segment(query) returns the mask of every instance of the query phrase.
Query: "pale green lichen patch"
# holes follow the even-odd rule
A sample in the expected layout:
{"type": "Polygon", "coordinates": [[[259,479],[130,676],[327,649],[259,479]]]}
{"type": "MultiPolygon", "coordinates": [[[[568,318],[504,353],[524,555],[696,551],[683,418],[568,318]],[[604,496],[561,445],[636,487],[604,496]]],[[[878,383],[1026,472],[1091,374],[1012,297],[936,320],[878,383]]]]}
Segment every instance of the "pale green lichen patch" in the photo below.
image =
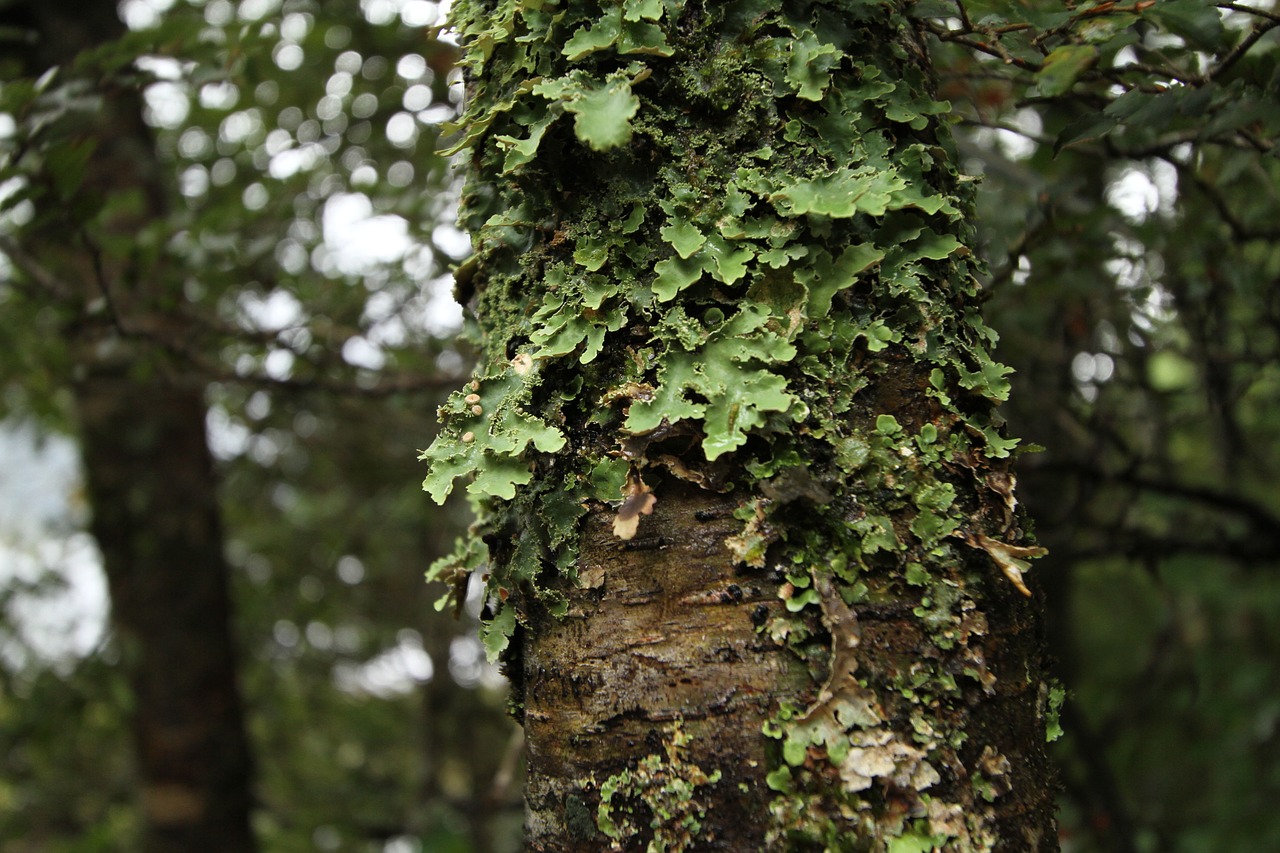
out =
{"type": "Polygon", "coordinates": [[[650,836],[644,849],[649,853],[677,853],[695,848],[706,809],[698,796],[698,789],[717,783],[721,777],[719,770],[709,774],[683,757],[682,752],[691,739],[677,722],[662,753],[645,756],[635,767],[623,769],[600,784],[600,800],[597,812],[597,826],[604,835],[616,841],[629,841],[643,835],[650,836]]]}
{"type": "Polygon", "coordinates": [[[507,499],[515,497],[515,486],[529,483],[533,473],[522,459],[529,446],[544,453],[553,453],[565,446],[565,436],[558,430],[525,411],[524,407],[538,381],[527,355],[523,360],[519,357],[502,374],[472,381],[464,390],[455,392],[441,409],[441,416],[451,416],[455,430],[441,434],[420,457],[433,463],[423,486],[435,501],[442,502],[458,477],[475,473],[467,491],[475,495],[507,499]]]}
{"type": "MultiPolygon", "coordinates": [[[[782,573],[785,608],[761,630],[796,653],[815,678],[815,704],[782,707],[765,731],[777,741],[773,842],[840,845],[849,832],[886,840],[875,850],[984,850],[970,784],[958,777],[962,684],[988,691],[994,677],[969,643],[989,630],[972,590],[1003,571],[1012,581],[1033,550],[1022,544],[1008,489],[986,477],[1014,448],[992,406],[1008,395],[1008,369],[991,359],[995,336],[978,318],[970,192],[936,116],[945,114],[902,38],[901,4],[864,0],[802,4],[620,0],[592,5],[557,0],[458,0],[453,11],[472,78],[459,146],[473,163],[461,211],[477,250],[471,282],[482,321],[479,379],[444,405],[441,435],[427,452],[427,489],[440,500],[462,479],[480,514],[473,538],[432,572],[447,579],[485,565],[493,609],[485,644],[496,655],[535,602],[558,608],[549,580],[573,576],[576,526],[591,501],[614,504],[626,536],[643,535],[649,488],[672,477],[738,496],[742,530],[726,544],[745,567],[782,573]],[[858,666],[853,607],[898,607],[932,654],[878,670],[858,666]]],[[[633,776],[617,777],[602,800],[601,830],[629,833],[616,802],[648,802],[633,776]]],[[[673,751],[650,771],[679,763],[673,751]]]]}

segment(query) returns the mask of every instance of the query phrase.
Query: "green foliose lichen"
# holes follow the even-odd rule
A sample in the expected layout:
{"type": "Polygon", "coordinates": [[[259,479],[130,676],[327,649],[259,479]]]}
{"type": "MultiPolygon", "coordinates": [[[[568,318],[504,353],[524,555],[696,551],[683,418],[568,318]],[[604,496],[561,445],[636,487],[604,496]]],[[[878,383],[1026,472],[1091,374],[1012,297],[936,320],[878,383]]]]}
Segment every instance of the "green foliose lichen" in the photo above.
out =
{"type": "MultiPolygon", "coordinates": [[[[441,501],[461,478],[479,513],[474,537],[432,571],[445,579],[484,566],[494,609],[485,644],[495,655],[555,575],[573,576],[576,523],[591,502],[621,504],[643,470],[741,494],[743,530],[727,544],[743,565],[785,571],[785,614],[761,629],[801,657],[833,696],[808,708],[781,709],[765,732],[779,741],[779,763],[770,774],[778,837],[826,842],[883,817],[872,791],[934,783],[938,750],[959,748],[952,707],[959,679],[989,685],[984,662],[922,663],[903,673],[831,674],[836,664],[857,662],[838,640],[856,630],[849,605],[903,595],[939,653],[963,661],[969,639],[986,630],[967,585],[994,545],[1020,537],[1007,481],[988,478],[1014,450],[993,407],[1007,396],[1009,369],[991,360],[995,334],[978,318],[971,190],[938,119],[949,107],[933,98],[898,4],[866,0],[787,5],[759,0],[706,4],[683,0],[626,0],[593,4],[552,0],[458,0],[453,11],[471,81],[456,147],[472,165],[461,209],[477,253],[459,293],[480,315],[482,355],[476,380],[442,407],[442,431],[426,452],[428,492],[441,501]],[[927,709],[906,738],[862,677],[927,709]]],[[[981,849],[943,796],[912,805],[932,816],[918,829],[898,818],[886,831],[899,851],[939,836],[948,849],[981,849]]]]}
{"type": "Polygon", "coordinates": [[[697,797],[698,789],[718,783],[721,777],[720,770],[708,774],[696,765],[685,760],[681,752],[691,739],[677,722],[663,753],[649,755],[639,761],[635,767],[625,768],[599,784],[600,800],[596,816],[597,826],[604,835],[616,841],[635,839],[645,831],[636,821],[648,817],[649,840],[645,847],[646,853],[677,853],[692,849],[698,840],[705,809],[697,797]]]}

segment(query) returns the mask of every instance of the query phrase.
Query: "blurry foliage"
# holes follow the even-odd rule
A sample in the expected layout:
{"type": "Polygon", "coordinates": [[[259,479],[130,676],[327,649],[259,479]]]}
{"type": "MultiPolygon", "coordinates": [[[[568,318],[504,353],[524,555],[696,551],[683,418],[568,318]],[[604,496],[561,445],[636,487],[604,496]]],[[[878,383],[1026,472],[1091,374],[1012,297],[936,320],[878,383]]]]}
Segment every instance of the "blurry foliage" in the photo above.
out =
{"type": "MultiPolygon", "coordinates": [[[[455,530],[443,514],[429,515],[408,455],[432,431],[435,384],[452,385],[466,357],[452,350],[434,313],[451,236],[448,186],[429,125],[454,113],[446,87],[453,48],[430,37],[432,2],[181,2],[149,21],[146,2],[125,3],[134,33],[42,83],[14,80],[0,64],[0,247],[0,320],[5,339],[0,410],[65,427],[61,391],[74,364],[59,331],[79,313],[117,310],[103,300],[59,299],[21,259],[21,236],[50,197],[74,208],[90,241],[103,206],[130,201],[76,192],[76,121],[93,120],[91,79],[144,88],[173,215],[123,245],[102,245],[172,271],[171,306],[194,317],[192,335],[169,339],[136,316],[117,316],[120,334],[151,340],[170,360],[210,381],[211,436],[222,464],[246,689],[260,772],[264,850],[467,850],[514,845],[519,810],[485,800],[492,782],[510,771],[511,741],[496,692],[483,686],[476,641],[433,612],[420,573],[455,530]],[[343,199],[405,232],[408,254],[363,264],[335,249],[359,224],[333,234],[343,199]],[[376,673],[421,665],[420,646],[436,668],[426,688],[378,693],[376,673]]],[[[1006,413],[1014,432],[1048,449],[1021,459],[1022,494],[1051,553],[1035,571],[1049,593],[1052,641],[1071,695],[1062,713],[1063,845],[1069,851],[1280,850],[1280,823],[1271,804],[1280,793],[1280,495],[1280,168],[1275,157],[1280,136],[1280,12],[1274,2],[919,0],[945,97],[955,104],[968,172],[983,175],[980,223],[991,268],[987,320],[1004,335],[999,357],[1018,368],[1006,413]]],[[[125,851],[136,830],[124,719],[129,703],[108,642],[69,671],[34,666],[0,671],[0,851],[125,851]]]]}
{"type": "Polygon", "coordinates": [[[990,1],[936,4],[942,93],[960,108],[967,172],[984,175],[978,220],[992,268],[986,319],[1003,334],[999,356],[1017,368],[1007,413],[1013,432],[1048,449],[1021,459],[1021,495],[1050,554],[1038,568],[1048,593],[1052,647],[1070,692],[1056,753],[1063,773],[1063,850],[1164,851],[1280,848],[1280,823],[1271,804],[1280,792],[1280,673],[1273,664],[1280,649],[1280,491],[1280,189],[1280,11],[1272,1],[1244,4],[1181,0],[1059,3],[990,1]]]}
{"type": "MultiPolygon", "coordinates": [[[[105,318],[117,339],[146,345],[137,367],[207,386],[210,441],[223,472],[222,503],[234,584],[242,679],[258,768],[258,832],[265,851],[513,850],[519,831],[519,765],[500,683],[484,665],[472,618],[436,612],[422,572],[458,531],[450,512],[425,512],[413,453],[434,429],[437,385],[453,383],[469,357],[450,340],[458,322],[449,298],[447,266],[468,250],[452,223],[453,192],[432,126],[456,113],[448,84],[455,48],[432,34],[438,8],[421,0],[150,3],[132,0],[120,6],[132,32],[35,81],[15,76],[26,38],[23,3],[0,5],[8,47],[0,55],[0,322],[7,347],[0,361],[0,413],[68,430],[68,384],[77,369],[64,329],[105,318]],[[87,186],[81,165],[93,153],[82,130],[98,120],[103,99],[138,90],[155,149],[138,153],[158,175],[165,214],[120,237],[117,223],[139,205],[134,188],[87,186]],[[42,250],[54,238],[103,259],[89,280],[71,280],[42,250]],[[119,270],[166,282],[166,290],[147,302],[113,275],[119,270]]],[[[28,653],[4,668],[0,687],[0,844],[3,852],[136,850],[139,824],[131,766],[128,692],[109,636],[84,660],[56,669],[28,653]]]]}

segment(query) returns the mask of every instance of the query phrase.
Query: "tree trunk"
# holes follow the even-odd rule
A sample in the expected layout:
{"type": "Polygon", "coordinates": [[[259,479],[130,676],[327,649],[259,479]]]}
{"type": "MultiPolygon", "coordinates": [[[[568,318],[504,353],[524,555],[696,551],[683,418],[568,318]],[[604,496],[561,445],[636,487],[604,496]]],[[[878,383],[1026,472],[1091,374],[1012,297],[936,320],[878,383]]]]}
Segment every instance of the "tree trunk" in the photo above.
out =
{"type": "MultiPolygon", "coordinates": [[[[134,692],[134,725],[144,821],[142,849],[148,853],[242,853],[256,849],[249,824],[252,799],[250,755],[237,680],[228,585],[214,471],[206,443],[203,387],[199,380],[173,380],[161,354],[130,339],[128,324],[138,322],[181,339],[184,330],[163,312],[180,294],[180,287],[134,243],[150,224],[167,216],[166,191],[138,92],[96,78],[90,91],[77,90],[76,98],[98,99],[89,120],[74,107],[56,118],[72,126],[68,133],[93,147],[72,203],[56,209],[58,193],[46,192],[34,226],[24,234],[23,250],[51,282],[43,282],[68,317],[67,334],[74,364],[74,403],[93,514],[92,530],[101,549],[111,597],[113,623],[134,692]],[[95,213],[95,202],[118,201],[123,193],[138,193],[137,204],[120,204],[116,213],[95,213]]],[[[23,46],[24,71],[33,77],[56,65],[63,68],[53,87],[77,72],[69,69],[78,55],[124,34],[114,0],[47,0],[6,6],[3,23],[34,34],[23,46]]],[[[59,139],[61,125],[43,128],[40,144],[59,139]]]]}
{"type": "Polygon", "coordinates": [[[618,4],[459,2],[454,6],[471,73],[462,141],[473,163],[462,211],[477,253],[458,274],[460,297],[475,307],[485,355],[474,380],[441,408],[446,425],[428,452],[427,490],[441,500],[462,475],[481,512],[474,538],[439,573],[487,572],[491,613],[485,642],[506,657],[529,740],[527,848],[534,851],[647,850],[1056,851],[1045,737],[1051,692],[1042,675],[1039,607],[1021,575],[1038,549],[1025,543],[996,405],[1007,393],[1006,371],[988,355],[994,336],[978,318],[970,197],[935,102],[929,62],[904,3],[630,0],[618,4]]]}
{"type": "Polygon", "coordinates": [[[92,529],[102,552],[112,601],[113,622],[134,692],[134,725],[145,825],[145,853],[242,853],[256,849],[248,821],[252,805],[250,762],[231,634],[228,581],[211,459],[206,444],[202,393],[97,371],[78,384],[76,398],[93,518],[92,529]]]}

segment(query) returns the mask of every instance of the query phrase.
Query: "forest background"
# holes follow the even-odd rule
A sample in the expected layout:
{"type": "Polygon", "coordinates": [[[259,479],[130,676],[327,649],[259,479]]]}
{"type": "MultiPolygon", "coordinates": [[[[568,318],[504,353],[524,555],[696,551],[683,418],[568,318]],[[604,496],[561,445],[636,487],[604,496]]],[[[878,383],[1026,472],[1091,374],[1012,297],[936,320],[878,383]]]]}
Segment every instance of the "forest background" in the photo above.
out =
{"type": "MultiPolygon", "coordinates": [[[[142,829],[130,719],[137,701],[120,665],[130,652],[102,621],[106,595],[76,443],[83,427],[75,389],[98,351],[73,344],[86,325],[128,348],[133,369],[198,391],[216,468],[239,678],[256,772],[254,830],[263,851],[491,851],[519,849],[520,733],[505,716],[503,686],[476,637],[477,598],[460,616],[438,611],[422,573],[466,525],[465,507],[433,508],[421,492],[416,451],[431,442],[438,402],[465,376],[470,356],[449,287],[468,242],[453,226],[454,181],[438,141],[462,98],[454,44],[438,30],[443,10],[428,0],[129,0],[119,5],[121,33],[86,46],[57,70],[28,74],[29,4],[9,0],[0,15],[0,511],[0,852],[136,850],[142,829]],[[139,185],[97,186],[90,181],[104,104],[125,97],[140,92],[157,215],[139,185]],[[122,280],[162,270],[166,289],[135,302],[122,298],[122,280]],[[55,258],[84,257],[75,282],[55,258]]],[[[1015,369],[1005,416],[1021,444],[1020,493],[1050,554],[1031,570],[1048,609],[1051,648],[1068,694],[1058,742],[1063,849],[1078,851],[1280,850],[1280,669],[1280,470],[1280,148],[1280,13],[1273,2],[933,2],[913,4],[932,44],[943,97],[954,105],[966,173],[981,177],[979,222],[988,266],[986,317],[1002,337],[998,357],[1015,369]]]]}

